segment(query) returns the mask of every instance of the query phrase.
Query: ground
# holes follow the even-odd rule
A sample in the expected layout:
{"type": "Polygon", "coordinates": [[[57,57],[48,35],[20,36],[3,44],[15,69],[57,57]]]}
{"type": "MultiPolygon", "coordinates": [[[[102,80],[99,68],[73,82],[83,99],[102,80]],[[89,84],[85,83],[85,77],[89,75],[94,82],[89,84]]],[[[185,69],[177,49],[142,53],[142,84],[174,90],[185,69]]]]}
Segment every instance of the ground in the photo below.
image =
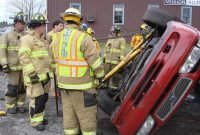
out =
{"type": "MultiPolygon", "coordinates": [[[[47,104],[46,112],[46,116],[49,121],[49,123],[47,127],[46,126],[47,130],[43,132],[39,132],[34,129],[30,127],[29,123],[29,119],[28,112],[24,114],[10,115],[5,116],[7,117],[0,117],[0,135],[61,135],[63,134],[62,117],[60,113],[57,117],[55,103],[55,99],[50,98],[47,104]]],[[[0,94],[1,96],[4,95],[5,89],[5,80],[3,76],[1,74],[0,76],[0,94]]],[[[4,108],[4,101],[2,100],[0,100],[0,110],[3,110],[4,108]]],[[[58,108],[61,110],[61,107],[58,108]]],[[[27,104],[26,106],[28,106],[27,104]]]]}
{"type": "MultiPolygon", "coordinates": [[[[47,130],[43,132],[38,132],[34,129],[30,127],[29,122],[29,118],[28,113],[22,114],[12,115],[8,115],[4,117],[0,117],[0,135],[63,135],[62,116],[61,114],[57,116],[56,113],[55,100],[51,98],[50,98],[47,104],[46,113],[46,115],[49,120],[49,125],[47,126],[47,130]]],[[[199,135],[200,133],[200,112],[199,114],[200,108],[200,103],[199,99],[194,101],[188,101],[184,102],[184,103],[173,118],[162,128],[155,134],[157,135],[199,135]]],[[[0,78],[0,96],[3,96],[5,91],[6,85],[4,78],[4,77],[1,73],[0,78]]],[[[0,110],[6,109],[4,107],[4,101],[0,99],[0,110]]],[[[61,110],[61,107],[58,108],[61,110]]]]}

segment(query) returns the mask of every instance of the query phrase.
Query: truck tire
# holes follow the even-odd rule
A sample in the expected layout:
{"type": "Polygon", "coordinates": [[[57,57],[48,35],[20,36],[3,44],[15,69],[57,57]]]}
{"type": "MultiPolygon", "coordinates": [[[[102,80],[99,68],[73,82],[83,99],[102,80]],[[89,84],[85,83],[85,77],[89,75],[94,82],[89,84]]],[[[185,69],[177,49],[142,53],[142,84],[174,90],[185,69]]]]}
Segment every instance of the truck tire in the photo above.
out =
{"type": "Polygon", "coordinates": [[[167,23],[170,21],[175,21],[182,22],[182,23],[184,22],[180,19],[172,15],[171,15],[165,11],[162,10],[158,8],[152,7],[150,8],[148,8],[145,13],[143,17],[143,21],[146,23],[150,26],[154,28],[156,28],[157,27],[165,30],[167,26],[167,23]]]}

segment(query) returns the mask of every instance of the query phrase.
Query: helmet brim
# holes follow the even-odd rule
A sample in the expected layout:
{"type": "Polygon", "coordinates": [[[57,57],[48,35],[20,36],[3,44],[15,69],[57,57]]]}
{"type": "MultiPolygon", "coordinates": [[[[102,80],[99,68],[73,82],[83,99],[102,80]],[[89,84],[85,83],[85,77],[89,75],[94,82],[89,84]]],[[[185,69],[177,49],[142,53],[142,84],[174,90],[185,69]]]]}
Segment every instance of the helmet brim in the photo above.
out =
{"type": "Polygon", "coordinates": [[[71,13],[72,14],[66,13],[68,14],[64,13],[60,13],[60,17],[63,18],[67,16],[76,16],[80,18],[82,18],[82,16],[80,15],[75,14],[71,13]]]}
{"type": "Polygon", "coordinates": [[[43,25],[45,25],[49,23],[50,22],[46,20],[42,21],[32,20],[28,23],[26,24],[29,26],[30,26],[34,24],[43,25]]]}

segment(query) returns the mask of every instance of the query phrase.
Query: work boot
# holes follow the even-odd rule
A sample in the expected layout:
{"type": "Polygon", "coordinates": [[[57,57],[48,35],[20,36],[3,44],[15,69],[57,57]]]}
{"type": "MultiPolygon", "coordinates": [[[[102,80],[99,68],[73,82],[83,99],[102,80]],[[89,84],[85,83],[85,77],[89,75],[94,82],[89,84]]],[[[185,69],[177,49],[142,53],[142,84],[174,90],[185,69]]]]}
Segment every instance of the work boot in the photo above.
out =
{"type": "Polygon", "coordinates": [[[41,124],[45,125],[48,125],[48,119],[43,119],[43,123],[41,124]]]}
{"type": "Polygon", "coordinates": [[[44,127],[43,123],[42,123],[38,124],[38,125],[34,127],[37,131],[44,131],[45,129],[45,125],[44,127]]]}
{"type": "Polygon", "coordinates": [[[7,113],[12,114],[16,114],[17,112],[16,107],[8,109],[7,108],[7,113]]]}
{"type": "Polygon", "coordinates": [[[17,107],[17,111],[20,113],[25,113],[26,112],[26,108],[22,107],[17,107]]]}

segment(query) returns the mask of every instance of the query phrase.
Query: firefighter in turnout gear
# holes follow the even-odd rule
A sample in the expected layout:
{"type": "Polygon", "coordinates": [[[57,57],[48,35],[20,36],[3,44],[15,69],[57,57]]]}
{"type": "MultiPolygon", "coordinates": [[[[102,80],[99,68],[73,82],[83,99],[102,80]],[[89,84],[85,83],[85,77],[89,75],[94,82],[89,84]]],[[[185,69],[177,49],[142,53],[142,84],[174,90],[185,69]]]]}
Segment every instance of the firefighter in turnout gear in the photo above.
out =
{"type": "Polygon", "coordinates": [[[82,31],[86,33],[87,32],[88,26],[86,23],[82,23],[80,29],[82,31]]]}
{"type": "MultiPolygon", "coordinates": [[[[109,36],[110,38],[107,42],[104,51],[104,60],[105,64],[104,65],[106,74],[112,70],[125,56],[125,48],[126,42],[124,38],[120,37],[120,27],[118,26],[112,26],[111,29],[111,35],[109,36]]],[[[107,81],[105,85],[112,89],[117,89],[120,79],[120,75],[118,74],[116,74],[108,80],[107,81]]]]}
{"type": "MultiPolygon", "coordinates": [[[[134,47],[138,45],[143,39],[143,36],[139,33],[137,34],[132,37],[131,44],[131,48],[134,49],[134,47]]],[[[151,27],[146,24],[142,24],[140,27],[140,30],[143,31],[148,31],[150,28],[151,27]]]]}
{"type": "Polygon", "coordinates": [[[19,51],[20,62],[23,66],[23,73],[24,81],[26,85],[27,89],[26,88],[27,96],[29,99],[29,110],[31,127],[32,125],[36,130],[41,131],[45,130],[45,126],[43,125],[47,124],[47,120],[44,119],[44,115],[45,105],[48,99],[48,92],[50,85],[50,77],[52,77],[52,73],[50,69],[50,62],[51,64],[49,57],[48,46],[45,40],[43,35],[45,31],[45,27],[46,21],[43,15],[42,15],[38,13],[38,14],[33,15],[29,23],[28,24],[28,28],[30,29],[26,35],[21,40],[21,45],[19,51]]]}
{"type": "Polygon", "coordinates": [[[65,135],[77,135],[82,133],[84,135],[96,135],[96,114],[97,110],[96,101],[96,91],[94,87],[94,82],[95,78],[102,80],[104,73],[103,63],[92,40],[91,36],[83,32],[79,31],[82,17],[80,11],[74,8],[70,8],[65,11],[66,12],[61,14],[61,16],[66,23],[65,29],[60,33],[59,38],[53,38],[52,47],[53,54],[56,62],[56,68],[58,87],[60,88],[62,97],[64,124],[64,131],[65,135]]]}
{"type": "Polygon", "coordinates": [[[96,33],[95,32],[92,28],[88,28],[87,31],[87,33],[91,36],[93,41],[95,45],[97,50],[98,50],[98,51],[100,55],[101,48],[100,48],[98,40],[94,37],[92,36],[96,33]]]}
{"type": "Polygon", "coordinates": [[[20,40],[24,33],[23,33],[25,26],[25,15],[21,12],[14,17],[14,28],[9,32],[4,34],[0,39],[0,64],[1,64],[3,68],[3,72],[6,73],[6,77],[8,82],[6,94],[5,92],[5,104],[7,111],[7,113],[14,114],[18,112],[23,113],[26,111],[24,107],[25,97],[25,90],[23,86],[22,77],[22,67],[20,64],[18,54],[20,42],[20,40]]]}

